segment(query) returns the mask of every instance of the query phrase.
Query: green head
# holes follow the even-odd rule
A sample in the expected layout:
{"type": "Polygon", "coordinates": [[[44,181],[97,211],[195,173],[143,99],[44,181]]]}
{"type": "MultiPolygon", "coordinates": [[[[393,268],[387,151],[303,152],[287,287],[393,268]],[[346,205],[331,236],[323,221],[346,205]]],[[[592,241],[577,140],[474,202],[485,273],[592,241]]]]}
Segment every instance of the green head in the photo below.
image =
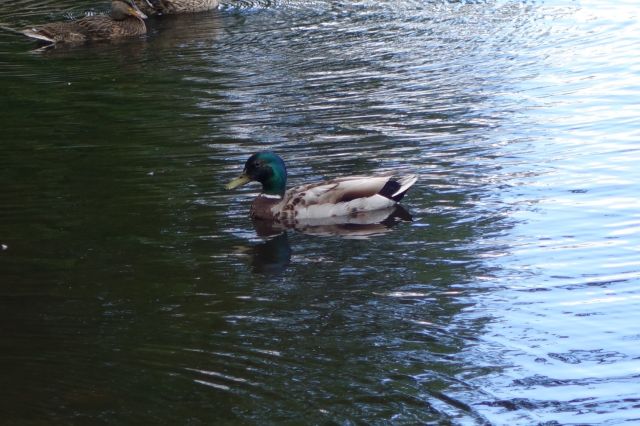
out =
{"type": "Polygon", "coordinates": [[[284,196],[287,175],[286,168],[283,160],[277,154],[267,151],[254,154],[247,160],[242,174],[227,185],[227,189],[232,189],[245,184],[251,181],[261,182],[264,194],[284,196]]]}

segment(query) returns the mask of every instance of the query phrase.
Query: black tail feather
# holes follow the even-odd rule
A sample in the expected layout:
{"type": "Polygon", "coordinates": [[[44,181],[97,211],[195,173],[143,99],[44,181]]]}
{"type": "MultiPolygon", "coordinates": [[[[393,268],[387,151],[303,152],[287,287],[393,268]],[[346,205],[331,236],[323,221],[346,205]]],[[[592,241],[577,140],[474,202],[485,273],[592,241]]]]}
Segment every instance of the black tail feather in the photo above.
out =
{"type": "Polygon", "coordinates": [[[378,193],[379,194],[385,197],[393,200],[399,202],[405,195],[406,191],[398,194],[394,195],[401,187],[400,183],[394,180],[389,180],[378,193]]]}

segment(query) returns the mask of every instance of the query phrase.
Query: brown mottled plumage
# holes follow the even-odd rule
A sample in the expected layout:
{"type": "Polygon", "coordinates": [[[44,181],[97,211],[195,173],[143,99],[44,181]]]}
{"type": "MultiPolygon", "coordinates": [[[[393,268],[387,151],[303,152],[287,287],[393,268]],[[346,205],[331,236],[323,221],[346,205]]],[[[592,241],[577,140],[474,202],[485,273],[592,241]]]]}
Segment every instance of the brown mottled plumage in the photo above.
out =
{"type": "Polygon", "coordinates": [[[136,5],[129,0],[113,0],[111,4],[112,9],[110,15],[100,15],[87,17],[73,21],[65,22],[56,22],[24,30],[23,34],[29,37],[44,41],[48,43],[80,43],[95,40],[107,40],[146,34],[146,27],[143,19],[147,17],[140,11],[136,5]]]}
{"type": "Polygon", "coordinates": [[[220,3],[219,0],[139,0],[135,0],[136,4],[141,10],[150,15],[161,14],[171,14],[195,12],[200,12],[214,9],[218,7],[220,3]]]}

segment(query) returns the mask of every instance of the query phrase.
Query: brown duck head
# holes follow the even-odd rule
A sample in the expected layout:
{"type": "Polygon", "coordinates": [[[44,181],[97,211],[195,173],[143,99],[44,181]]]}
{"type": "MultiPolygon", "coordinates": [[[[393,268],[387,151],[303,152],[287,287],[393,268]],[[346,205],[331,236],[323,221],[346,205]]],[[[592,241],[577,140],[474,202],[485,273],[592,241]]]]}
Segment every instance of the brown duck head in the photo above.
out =
{"type": "Polygon", "coordinates": [[[117,21],[126,19],[129,16],[131,16],[141,20],[148,18],[136,5],[132,0],[112,0],[111,7],[111,12],[110,14],[112,18],[117,21]]]}

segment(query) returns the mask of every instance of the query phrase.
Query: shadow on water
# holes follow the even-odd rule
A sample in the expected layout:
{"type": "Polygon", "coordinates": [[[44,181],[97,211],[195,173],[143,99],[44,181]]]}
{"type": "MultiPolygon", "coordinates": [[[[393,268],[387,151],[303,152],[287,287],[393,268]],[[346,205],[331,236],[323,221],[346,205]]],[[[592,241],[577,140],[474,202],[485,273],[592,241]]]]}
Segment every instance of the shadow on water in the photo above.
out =
{"type": "Polygon", "coordinates": [[[263,242],[251,247],[251,265],[252,271],[256,273],[277,274],[282,273],[290,263],[292,251],[288,239],[286,231],[270,238],[263,242]]]}

